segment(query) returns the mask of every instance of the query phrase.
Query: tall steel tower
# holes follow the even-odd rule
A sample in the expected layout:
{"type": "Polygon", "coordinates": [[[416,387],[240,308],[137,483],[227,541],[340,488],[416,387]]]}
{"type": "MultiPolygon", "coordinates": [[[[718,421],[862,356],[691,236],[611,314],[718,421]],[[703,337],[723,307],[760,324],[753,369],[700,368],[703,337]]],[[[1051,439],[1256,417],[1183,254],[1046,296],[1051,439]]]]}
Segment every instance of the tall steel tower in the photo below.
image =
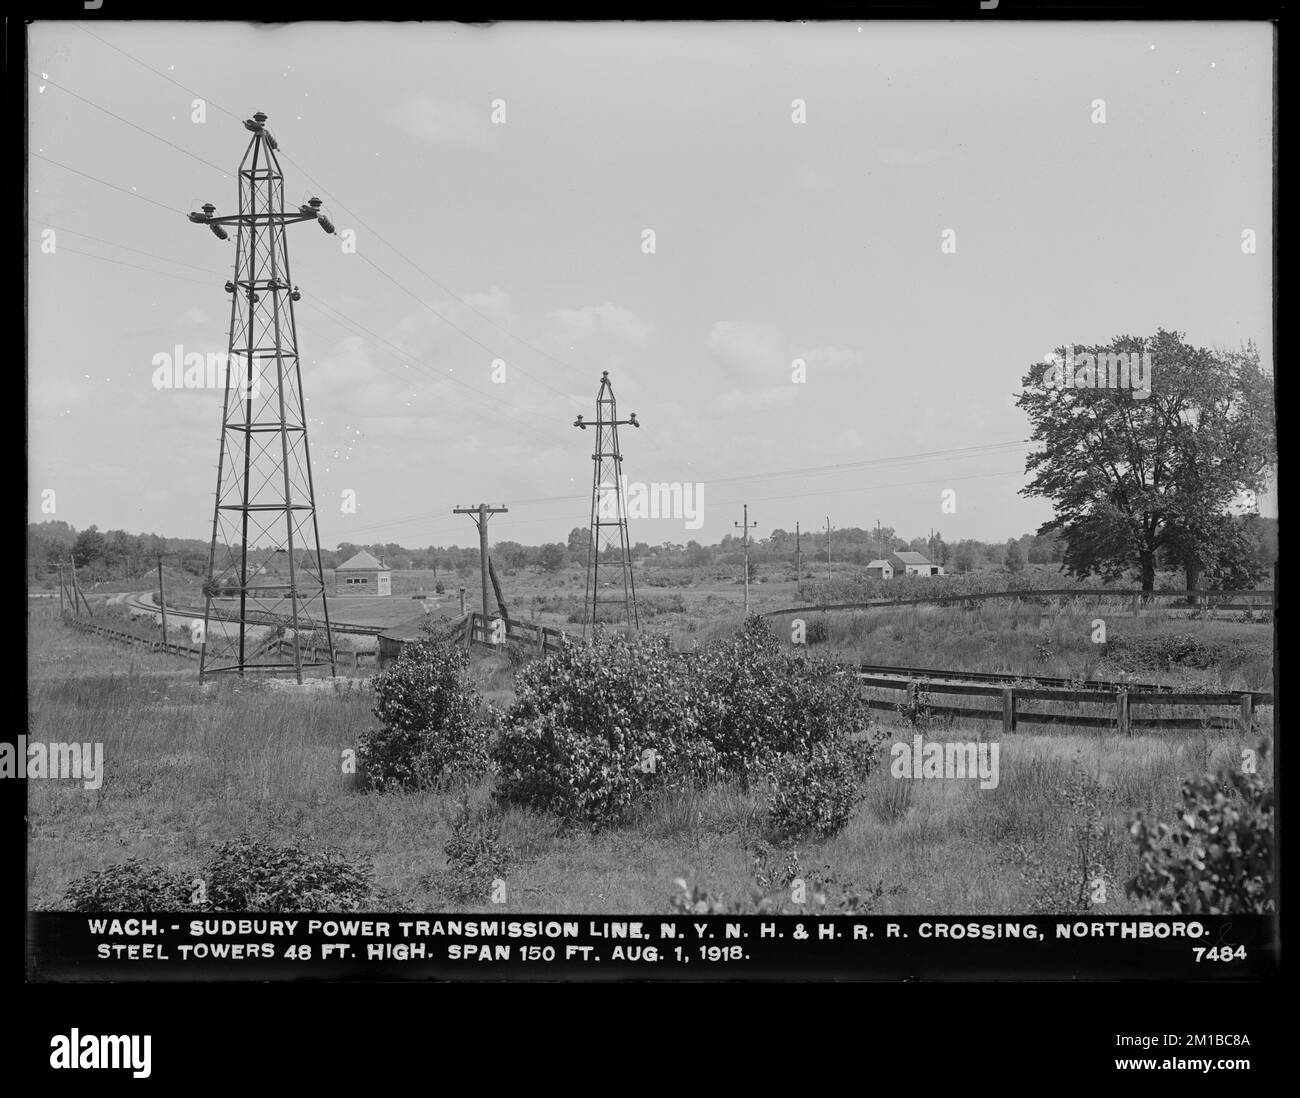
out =
{"type": "Polygon", "coordinates": [[[334,229],[315,198],[295,211],[285,211],[283,178],[275,138],[265,129],[266,115],[259,112],[243,124],[253,135],[239,167],[239,213],[218,218],[211,203],[189,219],[209,226],[218,239],[227,240],[226,225],[237,226],[234,278],[224,286],[232,298],[224,404],[199,673],[201,682],[207,674],[292,671],[301,683],[304,668],[329,666],[331,676],[336,670],[319,543],[294,309],[301,296],[290,275],[285,226],[315,220],[331,235],[334,229]]]}
{"type": "MultiPolygon", "coordinates": [[[[618,420],[615,398],[608,372],[603,371],[596,402],[596,422],[588,424],[580,413],[573,426],[586,430],[589,426],[596,429],[586,591],[584,598],[584,638],[588,622],[595,626],[599,620],[598,607],[604,605],[621,605],[629,628],[639,628],[627,519],[625,489],[622,473],[622,456],[618,443],[618,426],[627,424],[640,428],[635,411],[628,420],[618,420]],[[602,550],[612,548],[616,535],[623,591],[622,598],[600,598],[599,576],[602,550]]],[[[607,559],[607,566],[616,563],[607,559]]]]}

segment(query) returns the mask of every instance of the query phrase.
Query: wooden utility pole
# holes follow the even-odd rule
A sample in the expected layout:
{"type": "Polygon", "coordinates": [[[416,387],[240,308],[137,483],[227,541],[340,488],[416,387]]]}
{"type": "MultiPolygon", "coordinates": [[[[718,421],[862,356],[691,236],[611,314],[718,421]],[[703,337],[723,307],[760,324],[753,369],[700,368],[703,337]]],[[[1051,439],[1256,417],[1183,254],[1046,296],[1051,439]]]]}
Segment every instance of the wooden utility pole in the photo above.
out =
{"type": "Polygon", "coordinates": [[[60,609],[60,618],[64,615],[65,597],[63,571],[63,567],[61,563],[59,566],[59,587],[60,609]]]}
{"type": "Polygon", "coordinates": [[[70,560],[72,581],[74,600],[74,612],[77,612],[76,598],[79,598],[81,603],[85,608],[88,616],[93,617],[93,611],[90,606],[84,595],[80,590],[75,567],[75,555],[71,555],[70,560]]]}
{"type": "Polygon", "coordinates": [[[161,555],[157,557],[159,589],[159,603],[161,614],[162,641],[165,650],[168,642],[168,631],[163,569],[161,555]]]}
{"type": "Polygon", "coordinates": [[[489,607],[488,589],[490,576],[489,567],[487,526],[489,518],[494,514],[509,512],[507,507],[494,508],[481,503],[474,508],[455,507],[453,513],[470,515],[479,530],[481,566],[481,584],[482,608],[485,630],[488,619],[492,616],[489,607]]]}
{"type": "Polygon", "coordinates": [[[797,594],[799,598],[802,594],[801,549],[801,535],[799,521],[796,524],[796,562],[797,584],[797,594]]]}
{"type": "Polygon", "coordinates": [[[744,556],[744,613],[747,619],[749,612],[749,583],[748,530],[757,525],[748,523],[748,515],[747,504],[744,504],[743,523],[733,523],[733,526],[742,528],[744,556]]]}
{"type": "Polygon", "coordinates": [[[828,570],[827,575],[829,580],[832,574],[831,551],[831,526],[829,516],[826,517],[827,531],[827,558],[828,570]]]}

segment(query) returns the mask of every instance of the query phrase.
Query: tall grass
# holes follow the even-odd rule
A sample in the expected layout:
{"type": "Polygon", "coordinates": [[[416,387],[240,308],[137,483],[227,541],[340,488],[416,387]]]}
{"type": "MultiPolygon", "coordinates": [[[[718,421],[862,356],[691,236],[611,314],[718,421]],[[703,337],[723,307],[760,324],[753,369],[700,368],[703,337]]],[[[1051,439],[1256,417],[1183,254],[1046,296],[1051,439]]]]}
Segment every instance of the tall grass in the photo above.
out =
{"type": "MultiPolygon", "coordinates": [[[[77,782],[28,782],[30,903],[55,905],[73,877],[134,856],[188,873],[210,846],[242,831],[329,844],[372,864],[384,906],[418,910],[479,910],[589,913],[667,912],[676,877],[702,882],[713,892],[747,897],[756,882],[751,840],[758,806],[751,796],[727,785],[664,796],[629,827],[592,835],[543,814],[498,805],[486,780],[468,793],[509,853],[505,909],[448,892],[446,846],[459,811],[456,793],[359,795],[340,763],[372,718],[366,694],[228,681],[199,689],[195,664],[74,633],[56,621],[31,625],[30,738],[103,742],[107,774],[100,790],[86,790],[77,782]]],[[[1000,783],[983,792],[972,782],[893,779],[887,761],[867,779],[862,803],[846,828],[831,840],[797,844],[800,864],[831,866],[841,881],[866,888],[879,881],[898,891],[881,898],[883,913],[994,913],[1030,911],[1038,893],[1012,851],[1020,846],[1049,868],[1072,866],[1071,818],[1061,800],[1080,766],[1097,781],[1104,824],[1127,857],[1126,823],[1134,810],[1167,817],[1178,809],[1181,782],[1259,745],[1232,732],[1135,734],[1133,738],[1063,733],[1002,737],[1000,783]]],[[[475,662],[480,681],[508,694],[509,664],[496,654],[475,662]]],[[[992,738],[995,728],[957,723],[927,737],[992,738]]],[[[1118,889],[1111,889],[1107,914],[1133,910],[1118,889]]],[[[890,741],[910,742],[913,728],[897,721],[890,741]]],[[[1121,878],[1128,864],[1118,857],[1112,873],[1121,878]]],[[[882,628],[913,628],[906,620],[882,628]]]]}

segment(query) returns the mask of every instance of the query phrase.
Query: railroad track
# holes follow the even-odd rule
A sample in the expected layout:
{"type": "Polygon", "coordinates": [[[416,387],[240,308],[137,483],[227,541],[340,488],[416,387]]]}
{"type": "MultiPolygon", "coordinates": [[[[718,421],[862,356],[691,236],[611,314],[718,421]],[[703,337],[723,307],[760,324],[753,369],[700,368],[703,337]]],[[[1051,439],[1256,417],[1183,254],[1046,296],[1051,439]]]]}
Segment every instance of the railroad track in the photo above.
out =
{"type": "MultiPolygon", "coordinates": [[[[147,593],[124,596],[122,603],[128,608],[151,614],[158,614],[160,610],[147,593]]],[[[384,626],[362,626],[342,624],[331,621],[331,632],[354,635],[377,636],[386,631],[384,626]]],[[[248,617],[248,624],[291,627],[291,620],[280,616],[255,612],[248,617]]],[[[169,602],[166,608],[169,615],[204,619],[204,609],[169,602]]],[[[239,617],[214,606],[211,616],[223,621],[238,622],[239,617]]]]}

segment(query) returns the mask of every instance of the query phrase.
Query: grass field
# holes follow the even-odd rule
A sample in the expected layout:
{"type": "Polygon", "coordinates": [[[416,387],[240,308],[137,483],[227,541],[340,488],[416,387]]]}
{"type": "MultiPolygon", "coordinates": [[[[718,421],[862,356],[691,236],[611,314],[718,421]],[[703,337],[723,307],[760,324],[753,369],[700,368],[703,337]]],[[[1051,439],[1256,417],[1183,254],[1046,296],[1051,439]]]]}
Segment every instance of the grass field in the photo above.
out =
{"type": "MultiPolygon", "coordinates": [[[[374,909],[488,910],[488,902],[459,902],[449,896],[444,849],[458,805],[450,794],[359,795],[339,766],[342,754],[372,722],[370,696],[355,681],[341,694],[326,684],[304,688],[226,681],[199,688],[194,663],[101,641],[49,620],[34,620],[30,627],[30,740],[102,742],[107,774],[99,790],[86,790],[76,781],[30,781],[28,902],[54,908],[74,877],[134,857],[190,873],[210,845],[246,830],[253,835],[331,845],[371,864],[379,890],[374,909]]],[[[972,781],[894,780],[885,761],[869,781],[865,799],[847,827],[830,841],[799,846],[798,866],[829,866],[839,881],[876,893],[878,913],[1013,913],[1061,909],[1062,897],[1077,893],[1079,856],[1105,868],[1108,914],[1134,910],[1122,890],[1135,865],[1126,827],[1134,810],[1171,818],[1185,777],[1240,761],[1242,749],[1259,747],[1260,735],[1165,733],[1124,738],[1064,733],[1004,738],[998,788],[980,792],[972,781]]],[[[746,897],[772,862],[790,858],[791,850],[762,850],[750,825],[755,807],[743,793],[724,787],[678,795],[656,805],[633,825],[596,835],[563,829],[558,820],[515,809],[493,809],[486,784],[472,791],[473,801],[488,808],[508,854],[506,910],[586,913],[667,912],[677,877],[727,897],[746,897]]],[[[502,657],[477,656],[474,671],[484,696],[502,706],[512,699],[510,667],[502,657]]],[[[940,738],[980,739],[988,728],[945,730],[940,738]]],[[[899,722],[889,741],[910,742],[913,729],[899,722]]]]}

